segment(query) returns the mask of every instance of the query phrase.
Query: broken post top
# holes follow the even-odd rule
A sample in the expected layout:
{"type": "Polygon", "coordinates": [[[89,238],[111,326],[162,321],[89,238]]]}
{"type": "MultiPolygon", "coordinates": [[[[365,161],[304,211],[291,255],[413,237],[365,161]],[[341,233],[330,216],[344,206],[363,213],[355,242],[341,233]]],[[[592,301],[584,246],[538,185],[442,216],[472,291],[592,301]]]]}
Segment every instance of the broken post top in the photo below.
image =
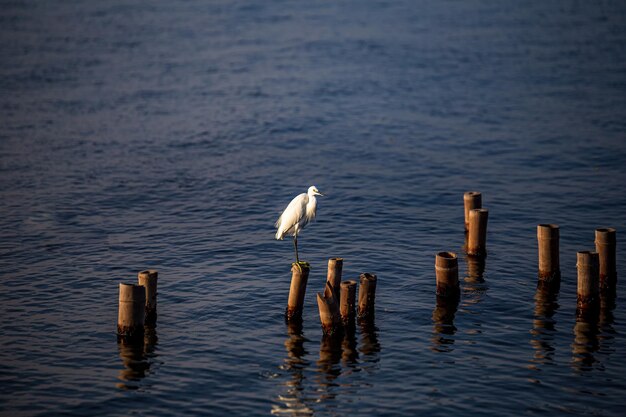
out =
{"type": "Polygon", "coordinates": [[[367,281],[367,282],[375,284],[377,280],[377,276],[375,274],[367,273],[362,273],[360,276],[360,283],[362,284],[367,281]]]}
{"type": "Polygon", "coordinates": [[[616,230],[613,228],[599,228],[595,230],[595,243],[602,245],[616,245],[616,230]]]}

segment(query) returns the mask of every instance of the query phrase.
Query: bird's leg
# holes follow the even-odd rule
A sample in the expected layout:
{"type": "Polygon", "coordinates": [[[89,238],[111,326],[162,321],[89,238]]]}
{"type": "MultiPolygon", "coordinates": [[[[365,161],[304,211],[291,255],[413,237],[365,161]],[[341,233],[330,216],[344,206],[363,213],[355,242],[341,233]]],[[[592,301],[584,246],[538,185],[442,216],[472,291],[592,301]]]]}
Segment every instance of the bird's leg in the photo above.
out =
{"type": "Polygon", "coordinates": [[[297,242],[297,234],[294,234],[294,242],[296,258],[296,262],[299,263],[298,251],[297,242]]]}

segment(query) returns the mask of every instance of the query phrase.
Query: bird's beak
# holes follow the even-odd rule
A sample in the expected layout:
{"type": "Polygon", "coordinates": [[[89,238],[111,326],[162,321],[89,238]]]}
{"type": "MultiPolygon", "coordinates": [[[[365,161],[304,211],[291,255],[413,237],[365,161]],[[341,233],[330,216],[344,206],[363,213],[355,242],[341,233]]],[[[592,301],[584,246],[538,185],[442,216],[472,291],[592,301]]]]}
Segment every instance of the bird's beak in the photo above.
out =
{"type": "Polygon", "coordinates": [[[320,196],[324,196],[324,194],[323,194],[318,191],[317,192],[316,194],[320,196]]]}

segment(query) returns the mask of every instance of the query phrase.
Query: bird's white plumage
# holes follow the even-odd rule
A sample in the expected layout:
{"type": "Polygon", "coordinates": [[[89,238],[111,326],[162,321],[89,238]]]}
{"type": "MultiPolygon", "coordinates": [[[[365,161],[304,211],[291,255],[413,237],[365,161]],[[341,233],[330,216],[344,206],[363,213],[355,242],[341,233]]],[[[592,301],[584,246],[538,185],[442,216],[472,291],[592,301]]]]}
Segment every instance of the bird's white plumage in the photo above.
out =
{"type": "Polygon", "coordinates": [[[301,230],[309,223],[315,220],[317,203],[316,195],[322,195],[315,186],[310,186],[307,193],[298,194],[289,204],[278,219],[275,225],[277,229],[276,235],[276,239],[281,240],[287,235],[292,234],[295,238],[301,230]]]}

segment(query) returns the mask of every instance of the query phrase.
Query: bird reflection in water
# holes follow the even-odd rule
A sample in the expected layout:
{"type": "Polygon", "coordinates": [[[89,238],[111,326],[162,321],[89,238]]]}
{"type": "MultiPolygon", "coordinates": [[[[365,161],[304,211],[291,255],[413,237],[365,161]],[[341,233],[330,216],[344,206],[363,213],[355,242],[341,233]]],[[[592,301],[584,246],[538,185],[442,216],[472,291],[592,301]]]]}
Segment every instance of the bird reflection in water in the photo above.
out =
{"type": "Polygon", "coordinates": [[[156,356],[156,347],[158,340],[156,329],[147,327],[146,326],[143,338],[132,338],[118,337],[117,343],[120,357],[125,368],[119,371],[118,377],[121,382],[117,383],[116,386],[121,389],[132,390],[139,388],[139,382],[149,373],[152,362],[156,356]]]}
{"type": "Polygon", "coordinates": [[[290,379],[284,383],[286,389],[286,393],[278,396],[278,400],[284,405],[281,406],[275,404],[272,408],[271,413],[274,414],[296,416],[309,416],[313,415],[313,410],[307,406],[303,383],[305,378],[304,372],[310,363],[303,358],[308,354],[305,348],[304,344],[306,340],[303,334],[302,320],[294,320],[287,323],[287,329],[288,337],[284,343],[287,353],[286,357],[283,364],[280,368],[286,371],[290,374],[290,379]]]}
{"type": "Polygon", "coordinates": [[[555,329],[556,321],[553,317],[559,307],[558,300],[560,281],[559,279],[550,282],[539,280],[534,298],[535,303],[533,323],[533,327],[530,332],[531,336],[530,342],[535,350],[533,358],[531,361],[534,364],[543,364],[552,362],[555,353],[554,342],[555,329]]]}

